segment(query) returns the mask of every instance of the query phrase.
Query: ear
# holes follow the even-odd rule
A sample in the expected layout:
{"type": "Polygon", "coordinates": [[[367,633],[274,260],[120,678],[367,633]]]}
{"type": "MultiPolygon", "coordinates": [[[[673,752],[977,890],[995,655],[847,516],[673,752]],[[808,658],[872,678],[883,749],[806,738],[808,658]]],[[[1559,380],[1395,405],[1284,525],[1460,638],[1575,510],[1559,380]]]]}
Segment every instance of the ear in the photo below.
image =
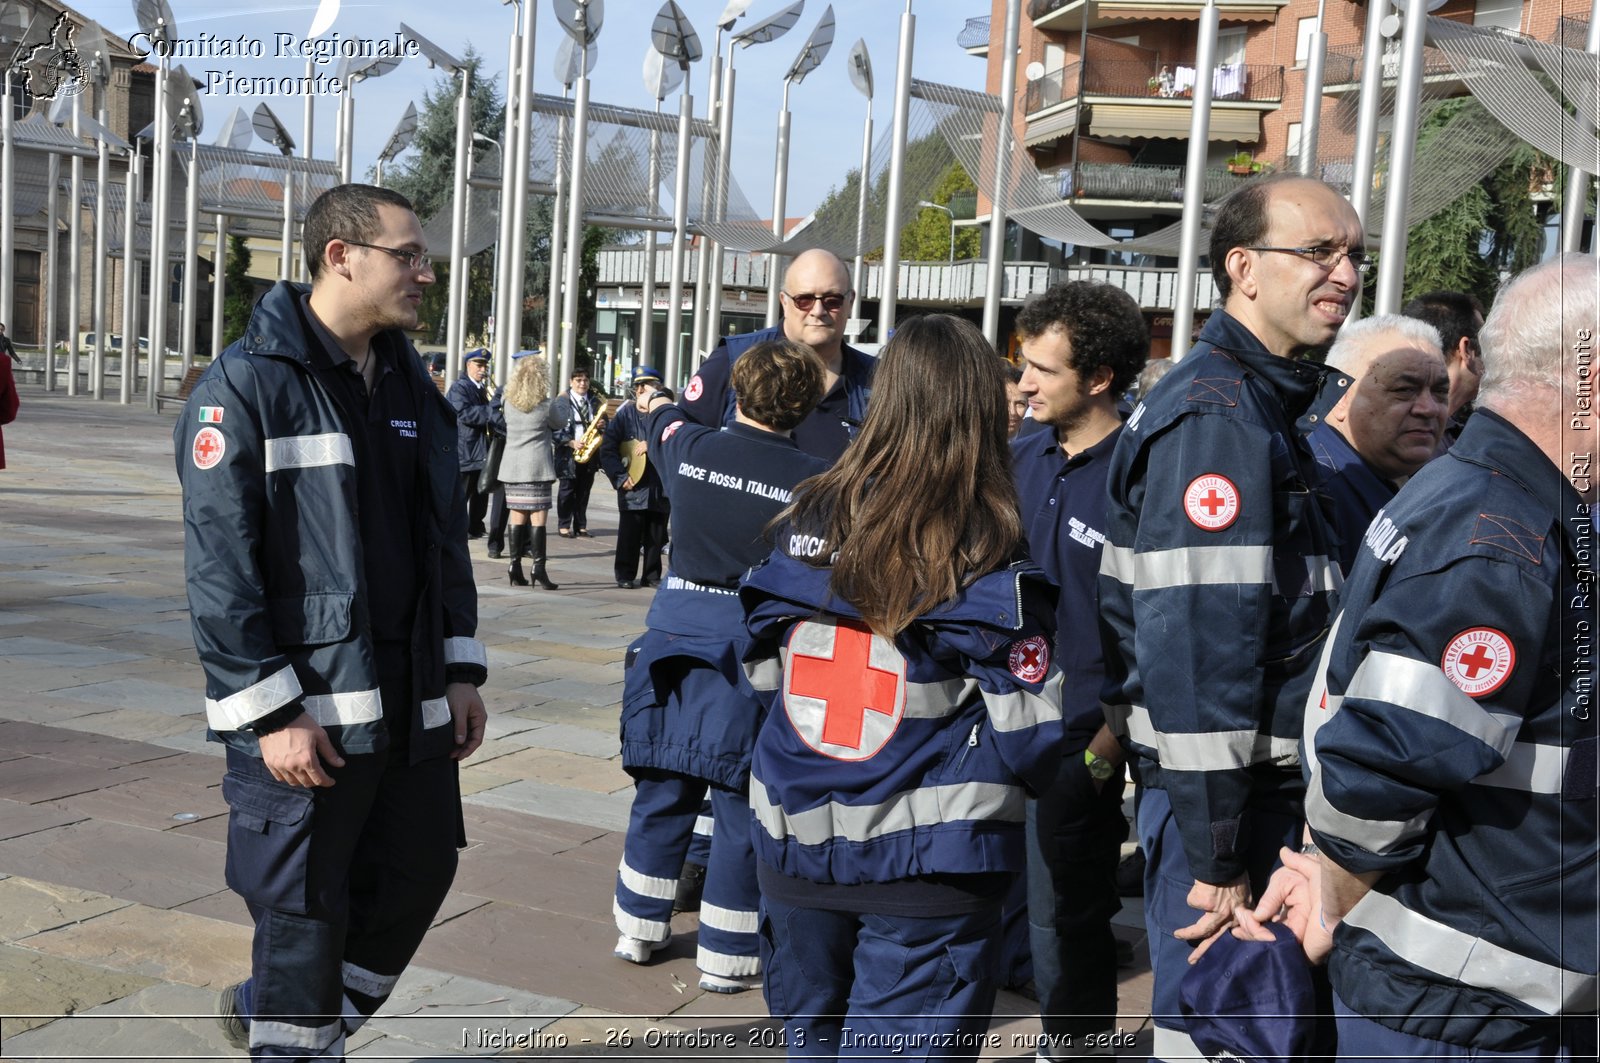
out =
{"type": "Polygon", "coordinates": [[[1251,299],[1255,298],[1259,291],[1260,282],[1255,270],[1255,260],[1244,248],[1236,247],[1228,252],[1225,259],[1225,269],[1232,282],[1234,290],[1251,299]]]}
{"type": "Polygon", "coordinates": [[[1086,393],[1092,396],[1109,392],[1114,376],[1113,370],[1108,366],[1102,365],[1095,370],[1088,379],[1086,385],[1086,393]]]}
{"type": "Polygon", "coordinates": [[[1349,409],[1357,383],[1353,382],[1339,400],[1329,411],[1326,418],[1328,422],[1337,426],[1347,425],[1349,421],[1349,409]]]}
{"type": "Polygon", "coordinates": [[[339,239],[333,239],[328,241],[323,250],[323,260],[325,265],[341,276],[349,278],[349,258],[352,249],[350,245],[339,239]]]}

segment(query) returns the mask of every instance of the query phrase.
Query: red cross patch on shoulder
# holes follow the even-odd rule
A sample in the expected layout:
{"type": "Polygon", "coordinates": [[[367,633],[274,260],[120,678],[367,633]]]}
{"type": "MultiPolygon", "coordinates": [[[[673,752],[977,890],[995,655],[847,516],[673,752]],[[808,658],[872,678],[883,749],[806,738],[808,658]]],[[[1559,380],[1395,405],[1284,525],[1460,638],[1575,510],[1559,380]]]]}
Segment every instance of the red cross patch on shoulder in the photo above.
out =
{"type": "Polygon", "coordinates": [[[1029,683],[1039,683],[1047,673],[1050,661],[1050,652],[1048,642],[1043,636],[1035,635],[1012,643],[1008,658],[1008,666],[1013,674],[1023,681],[1029,683]]]}
{"type": "Polygon", "coordinates": [[[813,750],[832,759],[855,761],[869,760],[886,746],[904,715],[906,695],[905,660],[892,641],[876,634],[859,621],[801,621],[790,636],[784,670],[784,708],[797,735],[813,750]]]}
{"type": "Polygon", "coordinates": [[[1192,481],[1184,492],[1183,503],[1186,515],[1193,524],[1206,531],[1220,531],[1232,526],[1240,511],[1240,495],[1234,484],[1227,478],[1219,474],[1203,474],[1192,481]]]}
{"type": "Polygon", "coordinates": [[[1510,639],[1501,631],[1488,627],[1474,627],[1461,632],[1449,641],[1444,650],[1440,666],[1447,678],[1469,696],[1476,698],[1487,696],[1500,688],[1510,676],[1515,666],[1516,654],[1510,639]]]}
{"type": "Polygon", "coordinates": [[[208,426],[197,431],[192,444],[192,460],[195,467],[201,470],[209,470],[221,462],[226,450],[226,442],[221,430],[208,426]]]}
{"type": "Polygon", "coordinates": [[[695,375],[686,386],[683,393],[684,399],[691,402],[697,400],[703,394],[704,388],[703,382],[699,376],[695,375]]]}

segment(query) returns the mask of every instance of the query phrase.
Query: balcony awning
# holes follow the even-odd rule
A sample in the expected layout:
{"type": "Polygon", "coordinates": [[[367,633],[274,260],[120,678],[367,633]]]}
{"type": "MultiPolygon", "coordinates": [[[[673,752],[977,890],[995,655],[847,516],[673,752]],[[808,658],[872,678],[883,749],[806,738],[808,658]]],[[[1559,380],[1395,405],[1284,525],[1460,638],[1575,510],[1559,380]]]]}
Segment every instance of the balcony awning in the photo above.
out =
{"type": "MultiPolygon", "coordinates": [[[[1088,135],[1097,137],[1186,139],[1190,133],[1191,111],[1189,107],[1154,107],[1143,104],[1118,104],[1096,103],[1090,109],[1088,135]]],[[[1210,117],[1209,139],[1213,141],[1252,143],[1261,140],[1261,112],[1255,110],[1213,108],[1210,117]]]]}
{"type": "MultiPolygon", "coordinates": [[[[1203,6],[1132,3],[1099,3],[1096,13],[1098,18],[1105,21],[1166,20],[1198,21],[1203,6]]],[[[1220,18],[1228,22],[1273,21],[1279,12],[1279,4],[1254,5],[1222,3],[1218,5],[1220,18]]]]}
{"type": "Polygon", "coordinates": [[[1028,122],[1024,131],[1023,143],[1024,147],[1033,147],[1049,143],[1071,134],[1077,124],[1078,116],[1078,105],[1075,102],[1057,112],[1048,115],[1040,119],[1028,122]]]}

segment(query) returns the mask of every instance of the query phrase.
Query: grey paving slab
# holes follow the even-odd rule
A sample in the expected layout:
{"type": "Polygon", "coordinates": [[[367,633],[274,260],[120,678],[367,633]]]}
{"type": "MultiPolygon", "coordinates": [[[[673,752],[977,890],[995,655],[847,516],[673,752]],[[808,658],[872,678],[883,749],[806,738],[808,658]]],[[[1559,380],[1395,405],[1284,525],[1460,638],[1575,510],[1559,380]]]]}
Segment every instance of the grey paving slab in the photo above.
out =
{"type": "Polygon", "coordinates": [[[57,598],[58,603],[79,605],[120,612],[139,613],[163,613],[188,610],[185,597],[149,597],[126,594],[94,593],[93,594],[75,595],[57,598]]]}
{"type": "MultiPolygon", "coordinates": [[[[0,1042],[9,1058],[23,1058],[32,1051],[24,1039],[28,1031],[49,1026],[63,1017],[116,1000],[153,984],[153,979],[44,954],[12,944],[0,945],[0,1000],[4,1001],[4,1014],[0,1014],[0,1042]]],[[[73,1060],[76,1054],[39,1053],[73,1060]]]]}
{"type": "Polygon", "coordinates": [[[30,804],[9,799],[0,799],[0,840],[16,837],[77,822],[84,818],[63,808],[49,804],[30,804]]]}
{"type": "MultiPolygon", "coordinates": [[[[0,609],[0,627],[16,625],[33,625],[41,622],[41,618],[32,614],[0,609]]],[[[0,579],[4,578],[6,574],[0,571],[0,579]]]]}
{"type": "Polygon", "coordinates": [[[564,723],[549,723],[531,730],[505,735],[505,741],[509,744],[520,744],[605,759],[619,755],[620,740],[614,730],[608,734],[564,723]]]}
{"type": "Polygon", "coordinates": [[[189,688],[141,679],[128,678],[79,686],[58,688],[56,692],[80,701],[155,712],[171,716],[189,716],[204,713],[203,686],[189,688]]]}
{"type": "Polygon", "coordinates": [[[0,659],[8,658],[56,667],[80,667],[128,662],[140,659],[142,655],[117,651],[108,648],[67,644],[25,636],[0,639],[0,659]]]}
{"type": "Polygon", "coordinates": [[[129,1048],[137,1048],[138,1058],[174,1060],[226,1060],[244,1057],[227,1044],[215,1019],[217,991],[185,985],[156,982],[109,1002],[55,1019],[50,1024],[5,1041],[8,1058],[23,1059],[79,1060],[83,1063],[130,1059],[129,1048]]]}
{"type": "Polygon", "coordinates": [[[161,908],[173,907],[223,888],[223,845],[172,831],[156,831],[96,821],[85,821],[0,841],[0,872],[25,873],[30,877],[96,891],[161,908]]]}
{"type": "Polygon", "coordinates": [[[7,575],[9,580],[55,587],[72,587],[119,583],[115,577],[101,576],[80,572],[36,568],[12,572],[7,575]]]}
{"type": "Polygon", "coordinates": [[[367,1025],[365,1029],[436,1051],[455,1051],[464,1056],[494,1056],[505,1050],[505,1039],[481,1035],[479,1031],[497,1031],[503,1028],[535,1032],[578,1007],[571,1001],[522,991],[473,978],[415,966],[404,974],[383,1009],[367,1025]]]}
{"type": "Polygon", "coordinates": [[[626,830],[631,803],[631,791],[614,794],[602,794],[526,780],[488,790],[464,799],[469,804],[508,809],[551,818],[563,819],[613,830],[626,830]]]}

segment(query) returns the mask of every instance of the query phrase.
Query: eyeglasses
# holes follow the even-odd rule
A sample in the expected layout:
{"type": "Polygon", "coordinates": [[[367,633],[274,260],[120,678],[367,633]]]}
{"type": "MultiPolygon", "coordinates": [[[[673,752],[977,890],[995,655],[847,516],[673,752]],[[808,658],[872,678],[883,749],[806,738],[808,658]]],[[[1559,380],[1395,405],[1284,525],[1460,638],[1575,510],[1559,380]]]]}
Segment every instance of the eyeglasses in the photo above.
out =
{"type": "Polygon", "coordinates": [[[1257,246],[1242,248],[1249,251],[1286,253],[1309,259],[1319,267],[1330,272],[1338,266],[1347,257],[1353,267],[1359,274],[1366,275],[1373,266],[1372,256],[1360,249],[1346,250],[1328,246],[1306,247],[1272,247],[1257,246]]]}
{"type": "Polygon", "coordinates": [[[402,262],[412,271],[433,273],[432,257],[426,252],[417,252],[394,248],[341,238],[344,243],[355,246],[382,251],[402,262]]]}
{"type": "Polygon", "coordinates": [[[786,292],[782,292],[801,312],[810,312],[819,300],[824,310],[830,313],[839,311],[843,307],[847,296],[833,292],[821,294],[806,293],[800,294],[794,294],[786,292]]]}

